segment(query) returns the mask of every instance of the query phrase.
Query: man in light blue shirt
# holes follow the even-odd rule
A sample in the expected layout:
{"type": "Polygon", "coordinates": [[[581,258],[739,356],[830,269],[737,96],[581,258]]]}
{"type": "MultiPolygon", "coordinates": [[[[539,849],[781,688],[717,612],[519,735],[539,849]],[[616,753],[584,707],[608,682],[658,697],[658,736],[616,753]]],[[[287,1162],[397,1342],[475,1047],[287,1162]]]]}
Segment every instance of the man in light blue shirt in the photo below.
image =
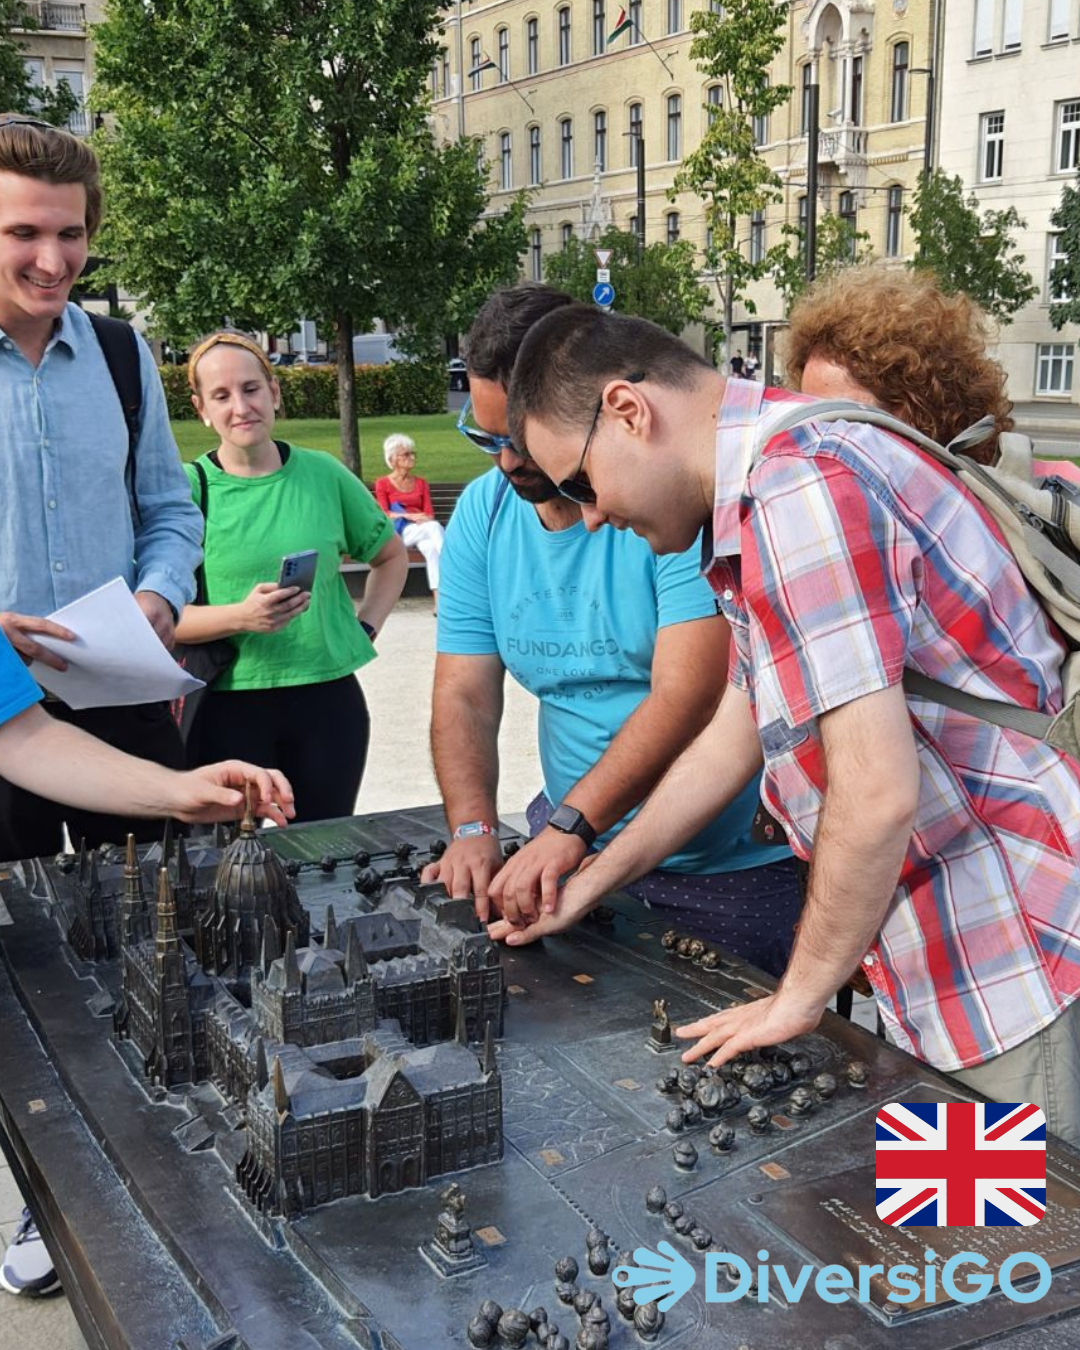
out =
{"type": "MultiPolygon", "coordinates": [[[[590,846],[611,842],[683,747],[697,735],[724,691],[728,629],[700,572],[699,551],[657,560],[645,541],[624,531],[587,531],[580,508],[510,444],[506,424],[506,385],[517,348],[532,322],[569,299],[546,287],[524,285],[494,295],[476,319],[467,357],[475,418],[469,437],[497,458],[498,468],[467,486],[454,512],[443,553],[432,733],[435,766],[454,839],[440,861],[425,870],[425,879],[441,879],[454,896],[474,895],[482,919],[491,905],[511,921],[527,920],[554,901],[559,876],[578,868],[590,846]],[[545,788],[528,810],[534,839],[503,867],[496,835],[497,736],[505,671],[539,698],[539,745],[545,788]]],[[[668,915],[681,930],[714,940],[774,974],[785,964],[802,898],[794,864],[780,834],[771,844],[750,838],[759,800],[756,782],[732,806],[659,867],[627,889],[668,915]]]]}
{"type": "MultiPolygon", "coordinates": [[[[69,134],[27,117],[0,118],[0,501],[0,628],[23,658],[62,667],[63,662],[40,646],[37,635],[72,636],[43,616],[118,576],[123,577],[161,640],[171,647],[176,617],[193,595],[202,530],[169,426],[163,391],[146,344],[137,342],[142,388],[140,427],[133,455],[134,475],[127,475],[128,431],[123,408],[90,321],[67,297],[83,269],[101,208],[96,159],[88,146],[69,134]]],[[[80,725],[114,745],[174,767],[182,763],[182,745],[164,704],[76,713],[53,701],[50,713],[80,725]]],[[[60,847],[63,812],[0,779],[0,860],[50,853],[60,847]]],[[[129,823],[114,817],[67,813],[72,835],[94,843],[124,837],[129,823]]]]}

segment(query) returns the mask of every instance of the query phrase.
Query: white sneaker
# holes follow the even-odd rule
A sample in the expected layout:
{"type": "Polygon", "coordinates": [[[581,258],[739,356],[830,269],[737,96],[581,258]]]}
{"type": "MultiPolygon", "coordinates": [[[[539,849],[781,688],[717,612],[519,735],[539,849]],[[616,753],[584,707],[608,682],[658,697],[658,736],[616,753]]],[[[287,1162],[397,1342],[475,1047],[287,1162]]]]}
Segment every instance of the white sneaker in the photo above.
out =
{"type": "Polygon", "coordinates": [[[24,1208],[21,1220],[14,1239],[7,1249],[0,1270],[0,1286],[12,1294],[40,1296],[51,1293],[60,1287],[60,1282],[46,1247],[28,1208],[24,1208]]]}

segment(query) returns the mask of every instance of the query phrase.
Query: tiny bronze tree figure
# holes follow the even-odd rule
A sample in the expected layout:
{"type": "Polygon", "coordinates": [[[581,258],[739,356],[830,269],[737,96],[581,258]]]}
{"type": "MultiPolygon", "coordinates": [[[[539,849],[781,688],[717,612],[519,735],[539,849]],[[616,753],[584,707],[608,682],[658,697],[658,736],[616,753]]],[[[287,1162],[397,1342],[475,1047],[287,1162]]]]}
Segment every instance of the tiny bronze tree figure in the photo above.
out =
{"type": "Polygon", "coordinates": [[[648,1045],[652,1049],[657,1051],[669,1048],[672,1043],[672,1034],[666,999],[658,997],[653,1004],[653,1017],[648,1045]]]}
{"type": "Polygon", "coordinates": [[[656,1340],[664,1323],[664,1314],[659,1310],[656,1301],[637,1306],[633,1319],[636,1332],[641,1339],[650,1342],[656,1340]]]}
{"type": "Polygon", "coordinates": [[[846,1065],[845,1074],[850,1087],[857,1089],[862,1089],[867,1085],[869,1078],[869,1068],[863,1061],[853,1060],[846,1065]]]}

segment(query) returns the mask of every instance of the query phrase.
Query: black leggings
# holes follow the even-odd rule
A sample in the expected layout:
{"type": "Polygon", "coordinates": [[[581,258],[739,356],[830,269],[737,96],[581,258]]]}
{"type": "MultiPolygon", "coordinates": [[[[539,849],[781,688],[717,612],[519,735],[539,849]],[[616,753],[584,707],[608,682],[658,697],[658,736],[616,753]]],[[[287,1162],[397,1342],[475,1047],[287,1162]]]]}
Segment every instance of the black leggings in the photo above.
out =
{"type": "Polygon", "coordinates": [[[369,738],[369,715],[357,678],[351,674],[334,681],[262,690],[207,691],[189,743],[189,762],[195,766],[233,757],[280,770],[290,779],[296,797],[297,822],[352,815],[366,760],[369,738]]]}

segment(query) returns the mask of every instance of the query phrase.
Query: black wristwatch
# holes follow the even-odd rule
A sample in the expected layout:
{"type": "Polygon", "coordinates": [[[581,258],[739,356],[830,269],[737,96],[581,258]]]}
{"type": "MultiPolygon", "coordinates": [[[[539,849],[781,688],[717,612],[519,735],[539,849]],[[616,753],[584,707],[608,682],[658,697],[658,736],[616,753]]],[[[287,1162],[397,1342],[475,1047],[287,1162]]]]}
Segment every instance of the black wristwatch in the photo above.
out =
{"type": "Polygon", "coordinates": [[[564,802],[556,808],[549,819],[548,824],[560,832],[577,836],[590,848],[596,839],[596,831],[580,811],[564,802]]]}

